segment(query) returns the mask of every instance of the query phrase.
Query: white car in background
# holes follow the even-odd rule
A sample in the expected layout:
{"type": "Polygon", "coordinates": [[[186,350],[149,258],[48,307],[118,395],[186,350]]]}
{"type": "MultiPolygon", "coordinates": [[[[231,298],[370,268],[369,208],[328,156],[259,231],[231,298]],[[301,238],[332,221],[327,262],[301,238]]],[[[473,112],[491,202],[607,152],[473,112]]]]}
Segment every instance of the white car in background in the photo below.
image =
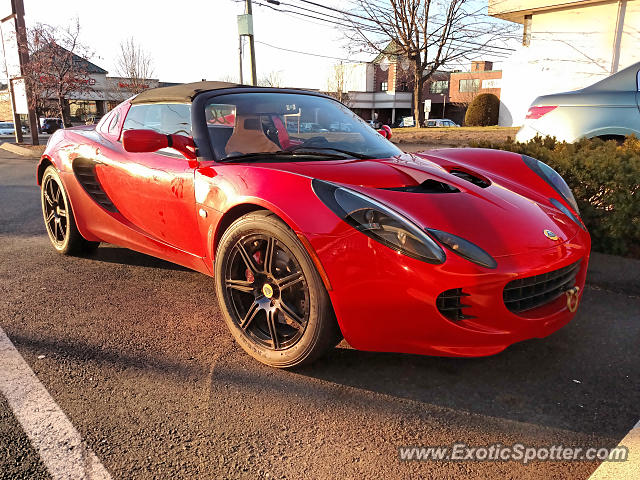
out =
{"type": "Polygon", "coordinates": [[[429,128],[442,127],[460,127],[460,125],[456,124],[456,123],[449,119],[429,119],[425,121],[425,126],[429,128]]]}
{"type": "Polygon", "coordinates": [[[0,135],[5,136],[10,136],[15,134],[15,128],[14,123],[10,122],[0,122],[0,135]]]}
{"type": "Polygon", "coordinates": [[[542,137],[551,136],[558,140],[572,143],[581,138],[601,138],[605,140],[613,139],[621,141],[627,136],[633,135],[640,138],[640,61],[625,69],[583,89],[570,92],[547,95],[536,98],[530,107],[523,125],[516,135],[516,141],[526,142],[538,135],[542,137]]]}

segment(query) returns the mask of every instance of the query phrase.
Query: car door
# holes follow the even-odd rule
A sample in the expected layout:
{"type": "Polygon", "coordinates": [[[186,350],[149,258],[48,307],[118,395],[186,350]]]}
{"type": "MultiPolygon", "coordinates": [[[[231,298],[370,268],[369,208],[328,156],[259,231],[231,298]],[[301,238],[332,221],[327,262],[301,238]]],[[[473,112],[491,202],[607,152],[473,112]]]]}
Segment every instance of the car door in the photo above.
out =
{"type": "MultiPolygon", "coordinates": [[[[198,229],[194,190],[194,176],[195,166],[175,150],[165,149],[151,153],[131,153],[123,150],[120,133],[116,146],[109,154],[109,162],[100,169],[100,178],[106,193],[122,216],[146,235],[191,254],[204,256],[204,249],[198,229]]],[[[190,104],[133,104],[126,114],[121,132],[131,129],[150,129],[166,134],[178,134],[191,136],[190,104]]]]}

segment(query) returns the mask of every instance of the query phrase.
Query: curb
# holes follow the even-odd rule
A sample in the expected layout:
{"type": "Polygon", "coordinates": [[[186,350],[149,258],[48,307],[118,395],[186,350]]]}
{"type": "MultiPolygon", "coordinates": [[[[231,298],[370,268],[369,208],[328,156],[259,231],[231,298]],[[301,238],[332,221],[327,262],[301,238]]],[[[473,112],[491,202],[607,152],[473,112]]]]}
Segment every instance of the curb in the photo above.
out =
{"type": "Polygon", "coordinates": [[[640,420],[620,442],[617,446],[623,446],[628,449],[629,455],[625,462],[603,462],[593,473],[588,480],[630,480],[637,479],[640,471],[640,420]]]}
{"type": "Polygon", "coordinates": [[[12,153],[27,157],[34,158],[38,158],[42,155],[40,153],[31,149],[25,148],[15,144],[7,142],[3,142],[0,146],[3,149],[12,153]]]}

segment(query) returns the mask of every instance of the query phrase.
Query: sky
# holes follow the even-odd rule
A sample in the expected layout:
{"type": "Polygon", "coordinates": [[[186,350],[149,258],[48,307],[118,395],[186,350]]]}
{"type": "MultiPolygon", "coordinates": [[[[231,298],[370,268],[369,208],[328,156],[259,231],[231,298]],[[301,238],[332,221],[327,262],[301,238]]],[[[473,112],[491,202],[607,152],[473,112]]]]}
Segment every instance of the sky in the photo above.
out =
{"type": "MultiPolygon", "coordinates": [[[[157,0],[153,1],[115,0],[104,2],[81,0],[64,0],[58,3],[47,0],[24,0],[26,26],[41,23],[63,26],[71,24],[76,17],[80,19],[82,41],[96,53],[91,61],[109,71],[109,75],[117,76],[116,63],[122,41],[132,36],[153,58],[154,78],[171,82],[187,82],[203,80],[238,80],[238,42],[237,15],[243,13],[244,5],[231,0],[157,0]]],[[[283,86],[324,89],[332,68],[339,60],[299,54],[270,47],[263,43],[287,49],[353,60],[371,60],[376,56],[365,52],[350,53],[347,48],[347,42],[341,30],[327,23],[275,11],[255,4],[253,10],[258,78],[277,71],[283,86]]],[[[339,8],[344,2],[333,0],[324,0],[318,3],[339,8]]],[[[251,73],[246,63],[244,70],[246,83],[251,73]]],[[[250,56],[245,48],[245,62],[250,56]]]]}

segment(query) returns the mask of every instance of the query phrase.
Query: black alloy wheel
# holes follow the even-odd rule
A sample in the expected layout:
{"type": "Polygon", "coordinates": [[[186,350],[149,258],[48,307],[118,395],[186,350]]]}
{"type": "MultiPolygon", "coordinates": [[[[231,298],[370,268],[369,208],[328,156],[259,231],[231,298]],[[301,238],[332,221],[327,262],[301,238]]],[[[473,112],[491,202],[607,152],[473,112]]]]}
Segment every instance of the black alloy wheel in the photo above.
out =
{"type": "Polygon", "coordinates": [[[62,189],[56,178],[50,174],[44,180],[42,185],[43,209],[45,224],[47,231],[52,242],[56,248],[62,248],[67,239],[67,236],[69,223],[67,206],[62,189]]]}
{"type": "Polygon", "coordinates": [[[79,255],[93,252],[99,246],[99,242],[87,241],[78,231],[72,208],[63,184],[55,167],[49,166],[44,172],[41,183],[41,203],[45,227],[52,245],[57,252],[68,255],[79,255]]]}
{"type": "Polygon", "coordinates": [[[280,368],[288,368],[310,363],[338,343],[342,338],[327,292],[312,260],[293,231],[273,213],[266,211],[256,211],[238,218],[224,233],[218,245],[215,257],[214,276],[217,294],[222,313],[229,329],[240,346],[249,354],[263,363],[280,368]]]}
{"type": "Polygon", "coordinates": [[[309,311],[309,290],[302,269],[293,255],[286,246],[273,237],[262,234],[252,234],[239,239],[234,246],[225,273],[224,283],[232,308],[232,316],[236,325],[256,342],[269,349],[280,350],[285,349],[294,344],[301,338],[308,323],[309,311]]]}

